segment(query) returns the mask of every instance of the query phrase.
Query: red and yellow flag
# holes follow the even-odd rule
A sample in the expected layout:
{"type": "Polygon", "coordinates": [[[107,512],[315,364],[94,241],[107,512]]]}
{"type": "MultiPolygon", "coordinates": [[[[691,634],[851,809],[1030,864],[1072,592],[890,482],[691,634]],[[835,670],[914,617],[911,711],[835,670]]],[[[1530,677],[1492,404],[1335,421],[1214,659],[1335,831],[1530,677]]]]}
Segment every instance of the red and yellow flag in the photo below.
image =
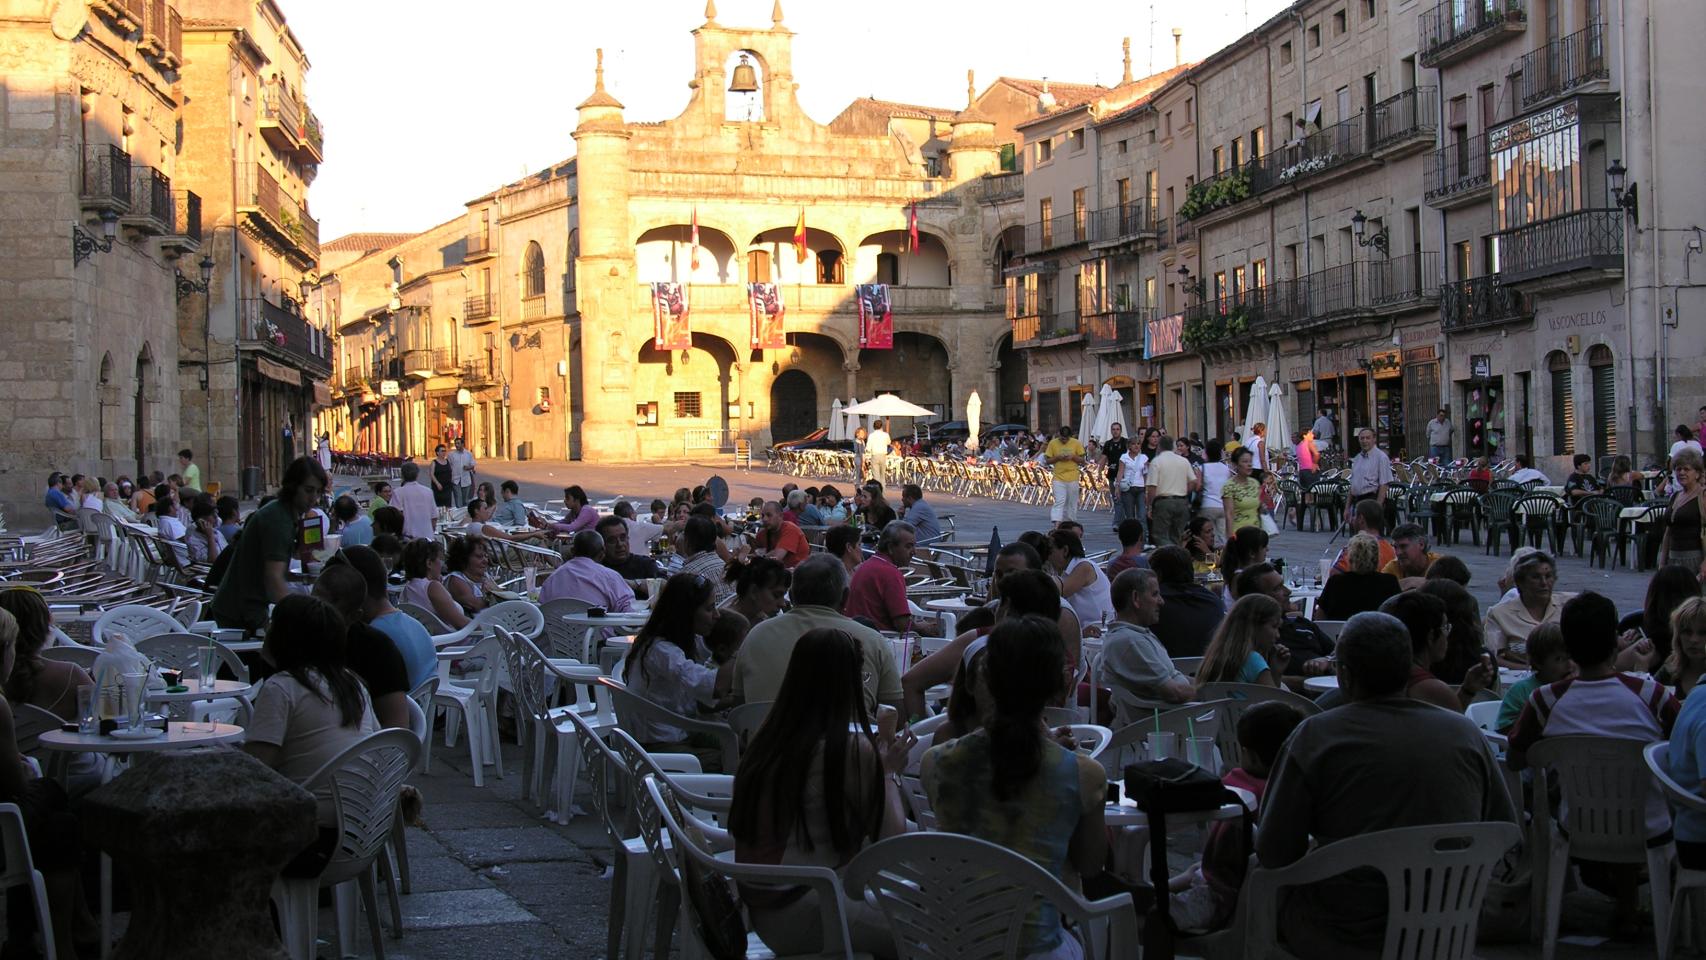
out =
{"type": "Polygon", "coordinates": [[[800,210],[792,241],[795,248],[797,263],[804,264],[808,257],[805,215],[803,205],[800,210]]]}

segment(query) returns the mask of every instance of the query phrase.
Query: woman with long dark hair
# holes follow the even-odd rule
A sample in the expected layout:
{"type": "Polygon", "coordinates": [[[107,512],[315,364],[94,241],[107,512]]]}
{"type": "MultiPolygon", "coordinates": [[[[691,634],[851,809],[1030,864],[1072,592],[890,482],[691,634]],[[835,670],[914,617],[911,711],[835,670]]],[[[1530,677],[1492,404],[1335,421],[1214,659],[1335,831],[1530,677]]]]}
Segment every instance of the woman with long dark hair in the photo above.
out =
{"type": "Polygon", "coordinates": [[[1619,623],[1621,652],[1616,665],[1620,671],[1655,672],[1670,657],[1673,650],[1672,613],[1687,600],[1701,596],[1701,584],[1693,567],[1676,564],[1660,566],[1649,581],[1642,609],[1627,616],[1619,623]]]}
{"type": "Polygon", "coordinates": [[[1232,585],[1236,582],[1239,572],[1245,568],[1266,562],[1270,539],[1269,534],[1259,526],[1243,526],[1230,535],[1221,550],[1218,560],[1218,569],[1227,587],[1228,600],[1231,599],[1232,585]]]}
{"type": "Polygon", "coordinates": [[[53,619],[48,605],[38,591],[29,587],[13,587],[0,591],[0,608],[11,614],[19,626],[14,665],[5,683],[5,696],[12,704],[29,704],[46,710],[68,722],[77,722],[77,687],[94,684],[88,673],[75,664],[43,658],[40,653],[52,642],[53,619]]]}
{"type": "MultiPolygon", "coordinates": [[[[1043,709],[1058,696],[1063,653],[1056,625],[1040,617],[1026,616],[1003,621],[991,632],[985,653],[980,696],[987,694],[989,705],[985,726],[926,753],[920,770],[940,830],[970,835],[1005,846],[1060,877],[1070,862],[1081,877],[1102,873],[1106,842],[1102,812],[1106,779],[1100,763],[1057,744],[1043,721],[1043,709]]],[[[1029,958],[1076,958],[1082,955],[1080,944],[1063,930],[1057,909],[1045,903],[1035,907],[1026,919],[1018,956],[1029,958]]]]}
{"type": "Polygon", "coordinates": [[[1240,598],[1221,622],[1207,648],[1195,679],[1198,684],[1228,682],[1262,684],[1278,687],[1291,653],[1277,641],[1284,613],[1278,602],[1264,594],[1252,593],[1240,598]]]}
{"type": "MultiPolygon", "coordinates": [[[[803,634],[795,646],[775,702],[739,761],[728,824],[738,862],[840,868],[866,844],[906,831],[899,786],[893,777],[902,771],[915,738],[909,730],[885,740],[875,732],[866,708],[862,678],[863,658],[859,643],[844,630],[814,629],[803,634]]],[[[762,939],[777,954],[813,953],[823,942],[815,893],[744,887],[741,896],[762,939]]],[[[879,913],[858,900],[846,905],[856,951],[893,955],[893,940],[879,913]]]]}
{"type": "Polygon", "coordinates": [[[727,581],[735,584],[735,597],[727,602],[726,607],[742,615],[750,625],[755,625],[780,613],[788,592],[791,578],[788,570],[777,560],[764,556],[757,556],[746,560],[730,564],[726,574],[727,581]]]}
{"type": "MultiPolygon", "coordinates": [[[[713,666],[702,640],[711,631],[717,616],[712,582],[701,574],[678,573],[665,582],[646,624],[636,636],[623,668],[623,680],[632,692],[676,713],[688,716],[697,715],[700,703],[712,703],[726,695],[733,680],[734,658],[713,666]]],[[[696,746],[684,730],[661,723],[643,722],[640,730],[630,731],[644,746],[666,752],[696,746]]]]}
{"type": "MultiPolygon", "coordinates": [[[[380,729],[362,680],[348,668],[345,651],[347,629],[343,617],[326,601],[309,595],[293,594],[275,604],[261,652],[263,661],[277,671],[260,684],[254,699],[253,719],[247,729],[244,750],[289,779],[303,782],[354,742],[380,729]]],[[[333,814],[328,798],[319,806],[323,823],[333,814]]]]}

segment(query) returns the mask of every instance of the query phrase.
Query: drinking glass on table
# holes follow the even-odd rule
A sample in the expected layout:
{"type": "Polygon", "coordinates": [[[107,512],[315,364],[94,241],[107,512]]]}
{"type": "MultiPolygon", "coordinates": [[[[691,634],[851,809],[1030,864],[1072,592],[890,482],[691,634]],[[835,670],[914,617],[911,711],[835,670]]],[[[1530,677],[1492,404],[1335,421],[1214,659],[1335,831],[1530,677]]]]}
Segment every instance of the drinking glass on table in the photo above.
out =
{"type": "Polygon", "coordinates": [[[129,726],[133,729],[140,728],[144,705],[147,674],[143,672],[127,672],[122,675],[122,691],[124,707],[129,726]]]}

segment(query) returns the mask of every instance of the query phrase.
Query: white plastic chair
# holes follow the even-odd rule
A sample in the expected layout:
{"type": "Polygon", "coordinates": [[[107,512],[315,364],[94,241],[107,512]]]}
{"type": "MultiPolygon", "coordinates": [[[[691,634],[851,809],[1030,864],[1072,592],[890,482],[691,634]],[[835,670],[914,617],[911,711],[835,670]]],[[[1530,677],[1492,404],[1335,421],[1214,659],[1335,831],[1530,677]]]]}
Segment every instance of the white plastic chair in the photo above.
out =
{"type": "Polygon", "coordinates": [[[1648,846],[1647,799],[1655,787],[1640,741],[1596,736],[1543,737],[1527,753],[1527,763],[1536,770],[1535,797],[1547,796],[1543,773],[1558,778],[1566,822],[1561,830],[1544,802],[1535,805],[1545,888],[1542,940],[1542,960],[1551,960],[1555,955],[1566,874],[1571,856],[1606,863],[1647,865],[1651,888],[1655,931],[1668,931],[1670,923],[1670,871],[1675,845],[1669,842],[1656,847],[1648,846]]]}
{"type": "Polygon", "coordinates": [[[716,739],[721,754],[722,772],[732,772],[738,765],[739,743],[729,724],[680,715],[631,691],[625,685],[611,677],[601,675],[597,681],[609,690],[620,730],[631,732],[647,729],[647,724],[653,722],[677,728],[690,733],[703,733],[716,739]]]}
{"type": "Polygon", "coordinates": [[[848,893],[855,898],[873,898],[888,922],[902,957],[966,958],[990,956],[1019,957],[1025,919],[1039,900],[1053,904],[1071,925],[1065,934],[1081,939],[1084,957],[1135,957],[1138,953],[1138,921],[1130,895],[1122,894],[1089,902],[1033,861],[1004,847],[974,837],[941,833],[910,833],[883,840],[862,850],[840,871],[848,893]]]}
{"type": "Polygon", "coordinates": [[[498,680],[503,658],[502,650],[494,639],[487,638],[456,656],[460,659],[485,658],[484,668],[473,679],[453,680],[448,675],[449,662],[442,653],[439,662],[439,686],[431,698],[434,710],[443,709],[446,715],[445,746],[454,748],[459,720],[465,724],[474,786],[483,786],[483,765],[494,762],[498,778],[503,778],[504,771],[495,729],[498,680]]]}
{"type": "Polygon", "coordinates": [[[727,712],[727,722],[734,731],[739,743],[740,749],[744,752],[769,713],[775,701],[753,701],[737,706],[727,712]]]}
{"type": "Polygon", "coordinates": [[[539,608],[543,619],[545,642],[539,644],[547,656],[555,658],[571,658],[584,662],[590,662],[587,640],[588,628],[567,624],[561,619],[564,615],[583,612],[593,606],[589,602],[572,598],[559,598],[544,603],[539,608]]]}
{"type": "Polygon", "coordinates": [[[1385,941],[1380,956],[1419,960],[1458,960],[1472,955],[1482,903],[1496,864],[1522,838],[1519,828],[1513,823],[1467,823],[1398,828],[1342,839],[1320,847],[1285,868],[1251,870],[1241,894],[1235,923],[1230,929],[1180,942],[1179,953],[1213,957],[1241,957],[1245,960],[1298,960],[1278,944],[1279,893],[1283,888],[1310,884],[1369,866],[1383,873],[1389,897],[1385,941]]]}
{"type": "MultiPolygon", "coordinates": [[[[1706,889],[1706,870],[1692,869],[1678,865],[1673,882],[1669,924],[1664,930],[1655,930],[1658,938],[1657,953],[1659,960],[1666,960],[1672,953],[1679,930],[1693,929],[1688,920],[1694,919],[1697,925],[1702,915],[1694,913],[1689,895],[1706,889]]],[[[1676,781],[1669,772],[1668,742],[1658,741],[1646,746],[1643,751],[1644,761],[1673,808],[1689,810],[1697,814],[1706,814],[1706,798],[1676,781]]]]}
{"type": "Polygon", "coordinates": [[[46,960],[57,960],[51,917],[43,873],[34,867],[19,806],[12,803],[0,803],[0,845],[4,852],[4,866],[0,876],[0,888],[8,890],[22,885],[30,888],[36,922],[40,932],[46,960]]]}
{"type": "MultiPolygon", "coordinates": [[[[1109,740],[1096,755],[1111,779],[1123,777],[1123,770],[1129,751],[1136,751],[1132,758],[1148,756],[1147,739],[1149,732],[1175,733],[1180,758],[1184,758],[1186,741],[1191,736],[1216,738],[1225,725],[1223,711],[1230,701],[1212,700],[1176,707],[1133,722],[1112,732],[1109,740]]],[[[1235,755],[1222,754],[1222,758],[1235,755]]]]}
{"type": "MultiPolygon", "coordinates": [[[[397,816],[399,789],[419,755],[420,743],[412,731],[388,728],[356,742],[326,764],[302,785],[312,793],[330,795],[339,835],[337,849],[319,878],[277,878],[272,893],[291,960],[314,960],[317,922],[317,890],[354,882],[367,911],[374,956],[383,960],[384,952],[374,879],[375,863],[383,851],[397,816]]],[[[337,896],[340,929],[349,929],[355,918],[344,913],[344,897],[337,896]]],[[[401,928],[392,933],[400,938],[401,928]]]]}
{"type": "Polygon", "coordinates": [[[1093,759],[1099,757],[1110,742],[1113,734],[1109,728],[1093,724],[1072,724],[1069,729],[1077,744],[1077,751],[1093,759]]]}
{"type": "Polygon", "coordinates": [[[946,712],[925,718],[908,727],[918,740],[909,752],[905,773],[917,774],[923,755],[933,744],[933,740],[937,730],[947,722],[948,718],[946,712]]]}
{"type": "Polygon", "coordinates": [[[630,955],[637,955],[637,943],[643,935],[647,911],[645,906],[656,884],[650,853],[632,825],[635,813],[631,798],[623,800],[627,815],[618,818],[611,802],[613,793],[626,798],[631,787],[629,775],[622,759],[593,727],[577,713],[567,717],[575,728],[588,769],[588,784],[594,808],[604,826],[610,849],[611,878],[610,903],[607,918],[607,958],[617,960],[624,938],[628,941],[630,955]]]}
{"type": "Polygon", "coordinates": [[[494,626],[499,626],[536,642],[545,630],[545,620],[539,607],[530,601],[514,600],[497,603],[479,612],[474,619],[475,630],[489,633],[494,626]]]}
{"type": "Polygon", "coordinates": [[[1499,753],[1503,754],[1508,747],[1508,737],[1497,731],[1497,719],[1503,702],[1498,700],[1472,702],[1465,710],[1465,715],[1480,728],[1488,741],[1494,745],[1499,753]]]}
{"type": "MultiPolygon", "coordinates": [[[[405,822],[399,810],[387,843],[384,877],[394,931],[401,931],[402,927],[399,893],[408,894],[412,888],[412,874],[408,859],[405,822]]],[[[425,712],[419,703],[411,696],[407,703],[410,720],[410,731],[420,742],[423,751],[416,761],[415,768],[419,769],[430,739],[431,730],[425,712]]],[[[437,682],[435,677],[429,683],[437,682]]]]}
{"type": "MultiPolygon", "coordinates": [[[[639,960],[647,928],[654,928],[654,956],[661,957],[669,951],[679,894],[676,869],[667,849],[666,831],[644,786],[649,777],[667,784],[675,771],[696,775],[700,773],[699,761],[691,754],[650,753],[624,729],[618,728],[609,731],[610,744],[624,771],[628,812],[626,828],[633,830],[646,860],[643,875],[635,882],[634,896],[629,902],[624,935],[629,960],[639,960]]],[[[709,828],[705,841],[721,843],[714,849],[724,851],[732,849],[733,841],[719,828],[709,828]]]]}
{"type": "Polygon", "coordinates": [[[413,603],[405,602],[397,605],[399,611],[420,623],[432,636],[436,637],[454,632],[433,611],[413,603]]]}
{"type": "MultiPolygon", "coordinates": [[[[806,886],[816,893],[823,941],[821,951],[809,956],[855,958],[848,926],[843,886],[835,871],[821,867],[744,864],[719,858],[704,846],[701,838],[710,826],[683,808],[670,787],[653,776],[642,781],[646,801],[672,842],[663,850],[679,887],[681,873],[691,869],[733,882],[755,886],[806,886]]],[[[685,896],[679,898],[683,957],[709,957],[694,919],[692,899],[685,896]]],[[[749,934],[746,957],[776,957],[753,934],[749,934]]]]}
{"type": "Polygon", "coordinates": [[[41,656],[45,659],[72,663],[92,673],[95,661],[101,651],[97,648],[72,645],[57,645],[42,649],[41,656]]]}
{"type": "Polygon", "coordinates": [[[91,632],[92,644],[96,647],[104,647],[108,633],[118,633],[126,637],[133,645],[139,641],[156,635],[181,633],[184,628],[172,615],[158,608],[126,603],[103,612],[94,625],[91,632]]]}
{"type": "Polygon", "coordinates": [[[532,721],[531,746],[523,754],[523,800],[533,798],[544,808],[547,819],[568,824],[574,813],[572,802],[582,759],[581,747],[568,716],[574,713],[599,733],[615,728],[613,711],[608,707],[608,691],[596,682],[601,675],[596,667],[582,664],[565,667],[547,659],[533,642],[501,627],[493,628],[508,661],[510,682],[522,712],[532,721]],[[576,704],[555,708],[549,706],[552,687],[564,685],[575,688],[576,704]],[[607,703],[601,718],[598,700],[607,703]],[[556,749],[547,754],[548,742],[556,749]]]}
{"type": "Polygon", "coordinates": [[[421,765],[421,772],[425,775],[431,775],[431,733],[433,726],[433,719],[436,715],[434,700],[440,681],[439,677],[434,675],[409,692],[409,698],[422,712],[426,722],[427,734],[423,741],[421,765]]]}

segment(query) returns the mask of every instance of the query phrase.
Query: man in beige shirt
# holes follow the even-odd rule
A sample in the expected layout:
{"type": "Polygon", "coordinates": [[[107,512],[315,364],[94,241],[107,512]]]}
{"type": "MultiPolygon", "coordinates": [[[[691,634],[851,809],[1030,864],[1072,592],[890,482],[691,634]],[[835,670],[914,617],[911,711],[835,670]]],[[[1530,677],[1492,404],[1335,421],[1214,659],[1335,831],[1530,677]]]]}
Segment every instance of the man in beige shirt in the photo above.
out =
{"type": "Polygon", "coordinates": [[[1150,460],[1146,474],[1146,492],[1151,520],[1151,538],[1157,546],[1183,543],[1190,514],[1188,495],[1200,482],[1189,461],[1174,452],[1172,439],[1162,435],[1157,454],[1150,460]]]}
{"type": "Polygon", "coordinates": [[[818,552],[795,568],[790,593],[794,606],[788,612],[754,625],[740,648],[735,664],[733,692],[748,702],[774,700],[780,688],[797,641],[810,629],[826,628],[844,631],[861,644],[867,707],[874,711],[878,705],[888,705],[900,710],[904,703],[899,669],[889,642],[874,630],[845,616],[841,611],[847,597],[849,580],[845,566],[838,558],[818,552]]]}

